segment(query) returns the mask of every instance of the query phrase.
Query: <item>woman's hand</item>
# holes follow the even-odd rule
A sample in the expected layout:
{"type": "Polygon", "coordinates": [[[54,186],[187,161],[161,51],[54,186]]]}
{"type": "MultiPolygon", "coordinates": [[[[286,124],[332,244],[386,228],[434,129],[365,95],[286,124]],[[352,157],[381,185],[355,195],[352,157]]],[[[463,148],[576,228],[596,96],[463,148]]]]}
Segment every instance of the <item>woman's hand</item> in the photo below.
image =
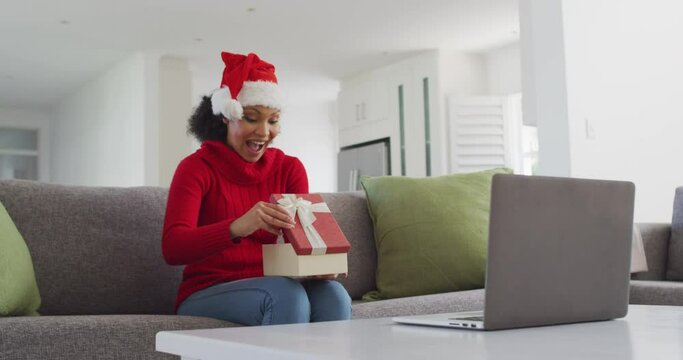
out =
{"type": "Polygon", "coordinates": [[[284,209],[277,205],[266,202],[258,201],[249,211],[239,218],[234,221],[230,226],[230,239],[247,236],[259,229],[262,229],[278,236],[280,228],[294,228],[295,222],[284,209]]]}

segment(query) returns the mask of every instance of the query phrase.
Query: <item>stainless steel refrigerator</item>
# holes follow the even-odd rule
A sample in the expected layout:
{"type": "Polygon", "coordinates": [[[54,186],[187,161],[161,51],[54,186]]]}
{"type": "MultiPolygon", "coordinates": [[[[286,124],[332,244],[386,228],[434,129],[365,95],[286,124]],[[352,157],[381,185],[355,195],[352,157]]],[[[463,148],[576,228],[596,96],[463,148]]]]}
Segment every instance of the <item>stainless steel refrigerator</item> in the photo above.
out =
{"type": "Polygon", "coordinates": [[[382,139],[374,141],[342,148],[338,154],[338,191],[354,191],[361,190],[361,185],[359,180],[361,175],[374,176],[391,175],[390,162],[389,139],[382,139]]]}

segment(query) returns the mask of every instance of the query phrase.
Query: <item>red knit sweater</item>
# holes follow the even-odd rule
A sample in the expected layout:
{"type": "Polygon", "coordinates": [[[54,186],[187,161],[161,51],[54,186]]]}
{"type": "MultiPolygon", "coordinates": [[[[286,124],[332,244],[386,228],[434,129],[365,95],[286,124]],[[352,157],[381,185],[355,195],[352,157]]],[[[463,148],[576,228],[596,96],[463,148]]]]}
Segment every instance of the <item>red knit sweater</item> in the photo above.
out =
{"type": "Polygon", "coordinates": [[[195,292],[218,283],[253,277],[263,276],[261,244],[276,242],[275,236],[263,230],[258,230],[249,236],[231,241],[229,237],[229,224],[250,210],[258,201],[268,201],[272,193],[308,193],[308,181],[304,167],[297,158],[285,155],[281,150],[269,148],[257,163],[246,162],[233,150],[220,141],[207,141],[202,144],[201,148],[181,161],[177,168],[170,187],[162,236],[162,252],[167,263],[171,265],[186,265],[176,300],[176,309],[189,296],[195,292]]]}

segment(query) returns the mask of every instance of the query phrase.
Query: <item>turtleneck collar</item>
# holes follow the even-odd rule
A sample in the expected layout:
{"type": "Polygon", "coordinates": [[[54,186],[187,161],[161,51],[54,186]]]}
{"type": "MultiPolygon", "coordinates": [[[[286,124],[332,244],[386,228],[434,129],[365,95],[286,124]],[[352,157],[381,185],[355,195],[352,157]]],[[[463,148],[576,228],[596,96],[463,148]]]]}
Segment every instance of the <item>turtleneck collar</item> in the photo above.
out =
{"type": "Polygon", "coordinates": [[[231,181],[240,184],[255,184],[260,182],[281,166],[284,154],[281,150],[273,148],[268,148],[260,159],[254,163],[245,161],[239,154],[223,142],[219,141],[204,141],[197,153],[208,162],[208,163],[231,181]]]}

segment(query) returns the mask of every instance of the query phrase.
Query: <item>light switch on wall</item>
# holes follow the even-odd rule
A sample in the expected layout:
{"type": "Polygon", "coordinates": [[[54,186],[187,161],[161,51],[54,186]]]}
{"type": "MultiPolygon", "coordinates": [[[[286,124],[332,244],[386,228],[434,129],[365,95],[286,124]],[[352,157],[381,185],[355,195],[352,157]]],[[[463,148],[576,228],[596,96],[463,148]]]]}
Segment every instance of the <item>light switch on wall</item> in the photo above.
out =
{"type": "Polygon", "coordinates": [[[593,121],[587,117],[585,119],[585,125],[586,139],[593,140],[597,139],[596,138],[596,133],[593,121]]]}

